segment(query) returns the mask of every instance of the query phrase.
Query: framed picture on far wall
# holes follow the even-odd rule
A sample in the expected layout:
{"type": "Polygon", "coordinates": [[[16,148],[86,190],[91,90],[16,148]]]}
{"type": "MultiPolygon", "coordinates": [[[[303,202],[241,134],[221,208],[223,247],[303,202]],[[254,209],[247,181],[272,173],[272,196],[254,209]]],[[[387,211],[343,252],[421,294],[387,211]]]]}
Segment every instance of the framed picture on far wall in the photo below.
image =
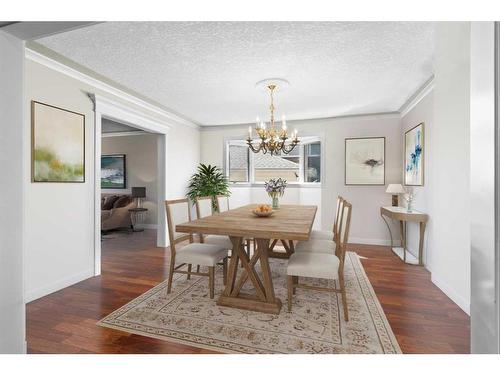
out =
{"type": "Polygon", "coordinates": [[[126,189],[126,154],[119,154],[115,155],[101,155],[101,189],[126,189]]]}
{"type": "Polygon", "coordinates": [[[32,142],[32,182],[67,183],[85,183],[85,115],[36,101],[31,101],[32,142]]]}
{"type": "Polygon", "coordinates": [[[367,138],[345,138],[345,185],[385,185],[385,137],[371,137],[367,138]]]}
{"type": "Polygon", "coordinates": [[[420,123],[405,133],[405,154],[404,177],[404,183],[408,186],[424,186],[424,123],[420,123]]]}

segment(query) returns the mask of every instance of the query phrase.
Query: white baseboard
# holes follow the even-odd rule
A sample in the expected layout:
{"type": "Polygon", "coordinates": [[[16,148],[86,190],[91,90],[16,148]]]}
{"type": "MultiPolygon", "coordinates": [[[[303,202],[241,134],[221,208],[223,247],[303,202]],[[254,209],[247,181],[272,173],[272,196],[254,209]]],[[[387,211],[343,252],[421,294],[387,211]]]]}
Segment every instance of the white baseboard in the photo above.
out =
{"type": "Polygon", "coordinates": [[[25,291],[25,303],[28,303],[42,297],[67,287],[94,276],[94,270],[95,269],[91,268],[84,271],[66,278],[58,280],[48,285],[43,286],[30,291],[25,291]]]}
{"type": "Polygon", "coordinates": [[[470,316],[470,303],[468,302],[459,294],[438,276],[433,273],[431,275],[431,281],[440,289],[456,304],[466,313],[470,316]]]}
{"type": "MultiPolygon", "coordinates": [[[[390,246],[392,242],[388,239],[372,239],[366,238],[350,237],[349,239],[349,243],[354,244],[364,244],[371,245],[390,246]]],[[[393,243],[394,246],[400,246],[400,241],[396,239],[393,243]]]]}

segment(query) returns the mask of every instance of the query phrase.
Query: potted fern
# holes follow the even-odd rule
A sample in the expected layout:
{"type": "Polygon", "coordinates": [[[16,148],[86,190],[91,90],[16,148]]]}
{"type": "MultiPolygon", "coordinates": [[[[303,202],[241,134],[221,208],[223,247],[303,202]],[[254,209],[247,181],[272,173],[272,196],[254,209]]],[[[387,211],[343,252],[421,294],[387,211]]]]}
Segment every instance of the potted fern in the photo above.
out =
{"type": "Polygon", "coordinates": [[[192,175],[189,182],[187,195],[190,200],[194,202],[197,197],[210,196],[212,197],[212,205],[215,211],[217,210],[216,197],[218,195],[230,195],[229,186],[227,179],[222,172],[219,167],[200,163],[195,174],[192,175]]]}

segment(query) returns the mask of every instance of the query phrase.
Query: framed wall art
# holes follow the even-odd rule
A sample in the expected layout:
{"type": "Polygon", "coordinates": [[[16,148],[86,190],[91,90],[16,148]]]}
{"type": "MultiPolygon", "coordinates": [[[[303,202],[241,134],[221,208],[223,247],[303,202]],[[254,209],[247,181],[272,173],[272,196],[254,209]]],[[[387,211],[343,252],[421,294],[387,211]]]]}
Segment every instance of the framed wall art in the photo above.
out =
{"type": "Polygon", "coordinates": [[[404,183],[408,186],[424,186],[424,123],[419,124],[406,132],[405,133],[405,152],[404,175],[404,183]]]}
{"type": "Polygon", "coordinates": [[[370,137],[366,138],[345,138],[345,185],[385,185],[385,137],[370,137]]]}
{"type": "Polygon", "coordinates": [[[85,182],[85,115],[36,101],[31,101],[32,143],[32,182],[81,183],[85,182]]]}
{"type": "Polygon", "coordinates": [[[119,154],[115,155],[101,155],[101,189],[126,189],[126,154],[119,154]]]}

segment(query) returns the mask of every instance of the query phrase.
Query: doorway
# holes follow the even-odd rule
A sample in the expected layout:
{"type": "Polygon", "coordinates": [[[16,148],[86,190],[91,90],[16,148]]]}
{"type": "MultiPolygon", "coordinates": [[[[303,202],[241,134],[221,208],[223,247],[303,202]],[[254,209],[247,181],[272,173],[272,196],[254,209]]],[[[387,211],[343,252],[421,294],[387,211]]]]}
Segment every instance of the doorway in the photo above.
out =
{"type": "Polygon", "coordinates": [[[154,134],[156,138],[156,205],[151,201],[156,210],[156,247],[167,247],[167,238],[166,219],[163,210],[163,205],[166,198],[166,179],[167,175],[166,164],[167,151],[166,144],[166,137],[170,126],[163,122],[142,111],[98,95],[92,95],[95,105],[95,165],[94,224],[94,276],[101,275],[101,205],[103,189],[101,187],[101,158],[103,154],[101,136],[103,132],[103,123],[105,128],[111,129],[113,124],[130,128],[126,131],[122,129],[122,136],[136,136],[136,134],[128,134],[126,133],[139,131],[145,134],[154,134]]]}

